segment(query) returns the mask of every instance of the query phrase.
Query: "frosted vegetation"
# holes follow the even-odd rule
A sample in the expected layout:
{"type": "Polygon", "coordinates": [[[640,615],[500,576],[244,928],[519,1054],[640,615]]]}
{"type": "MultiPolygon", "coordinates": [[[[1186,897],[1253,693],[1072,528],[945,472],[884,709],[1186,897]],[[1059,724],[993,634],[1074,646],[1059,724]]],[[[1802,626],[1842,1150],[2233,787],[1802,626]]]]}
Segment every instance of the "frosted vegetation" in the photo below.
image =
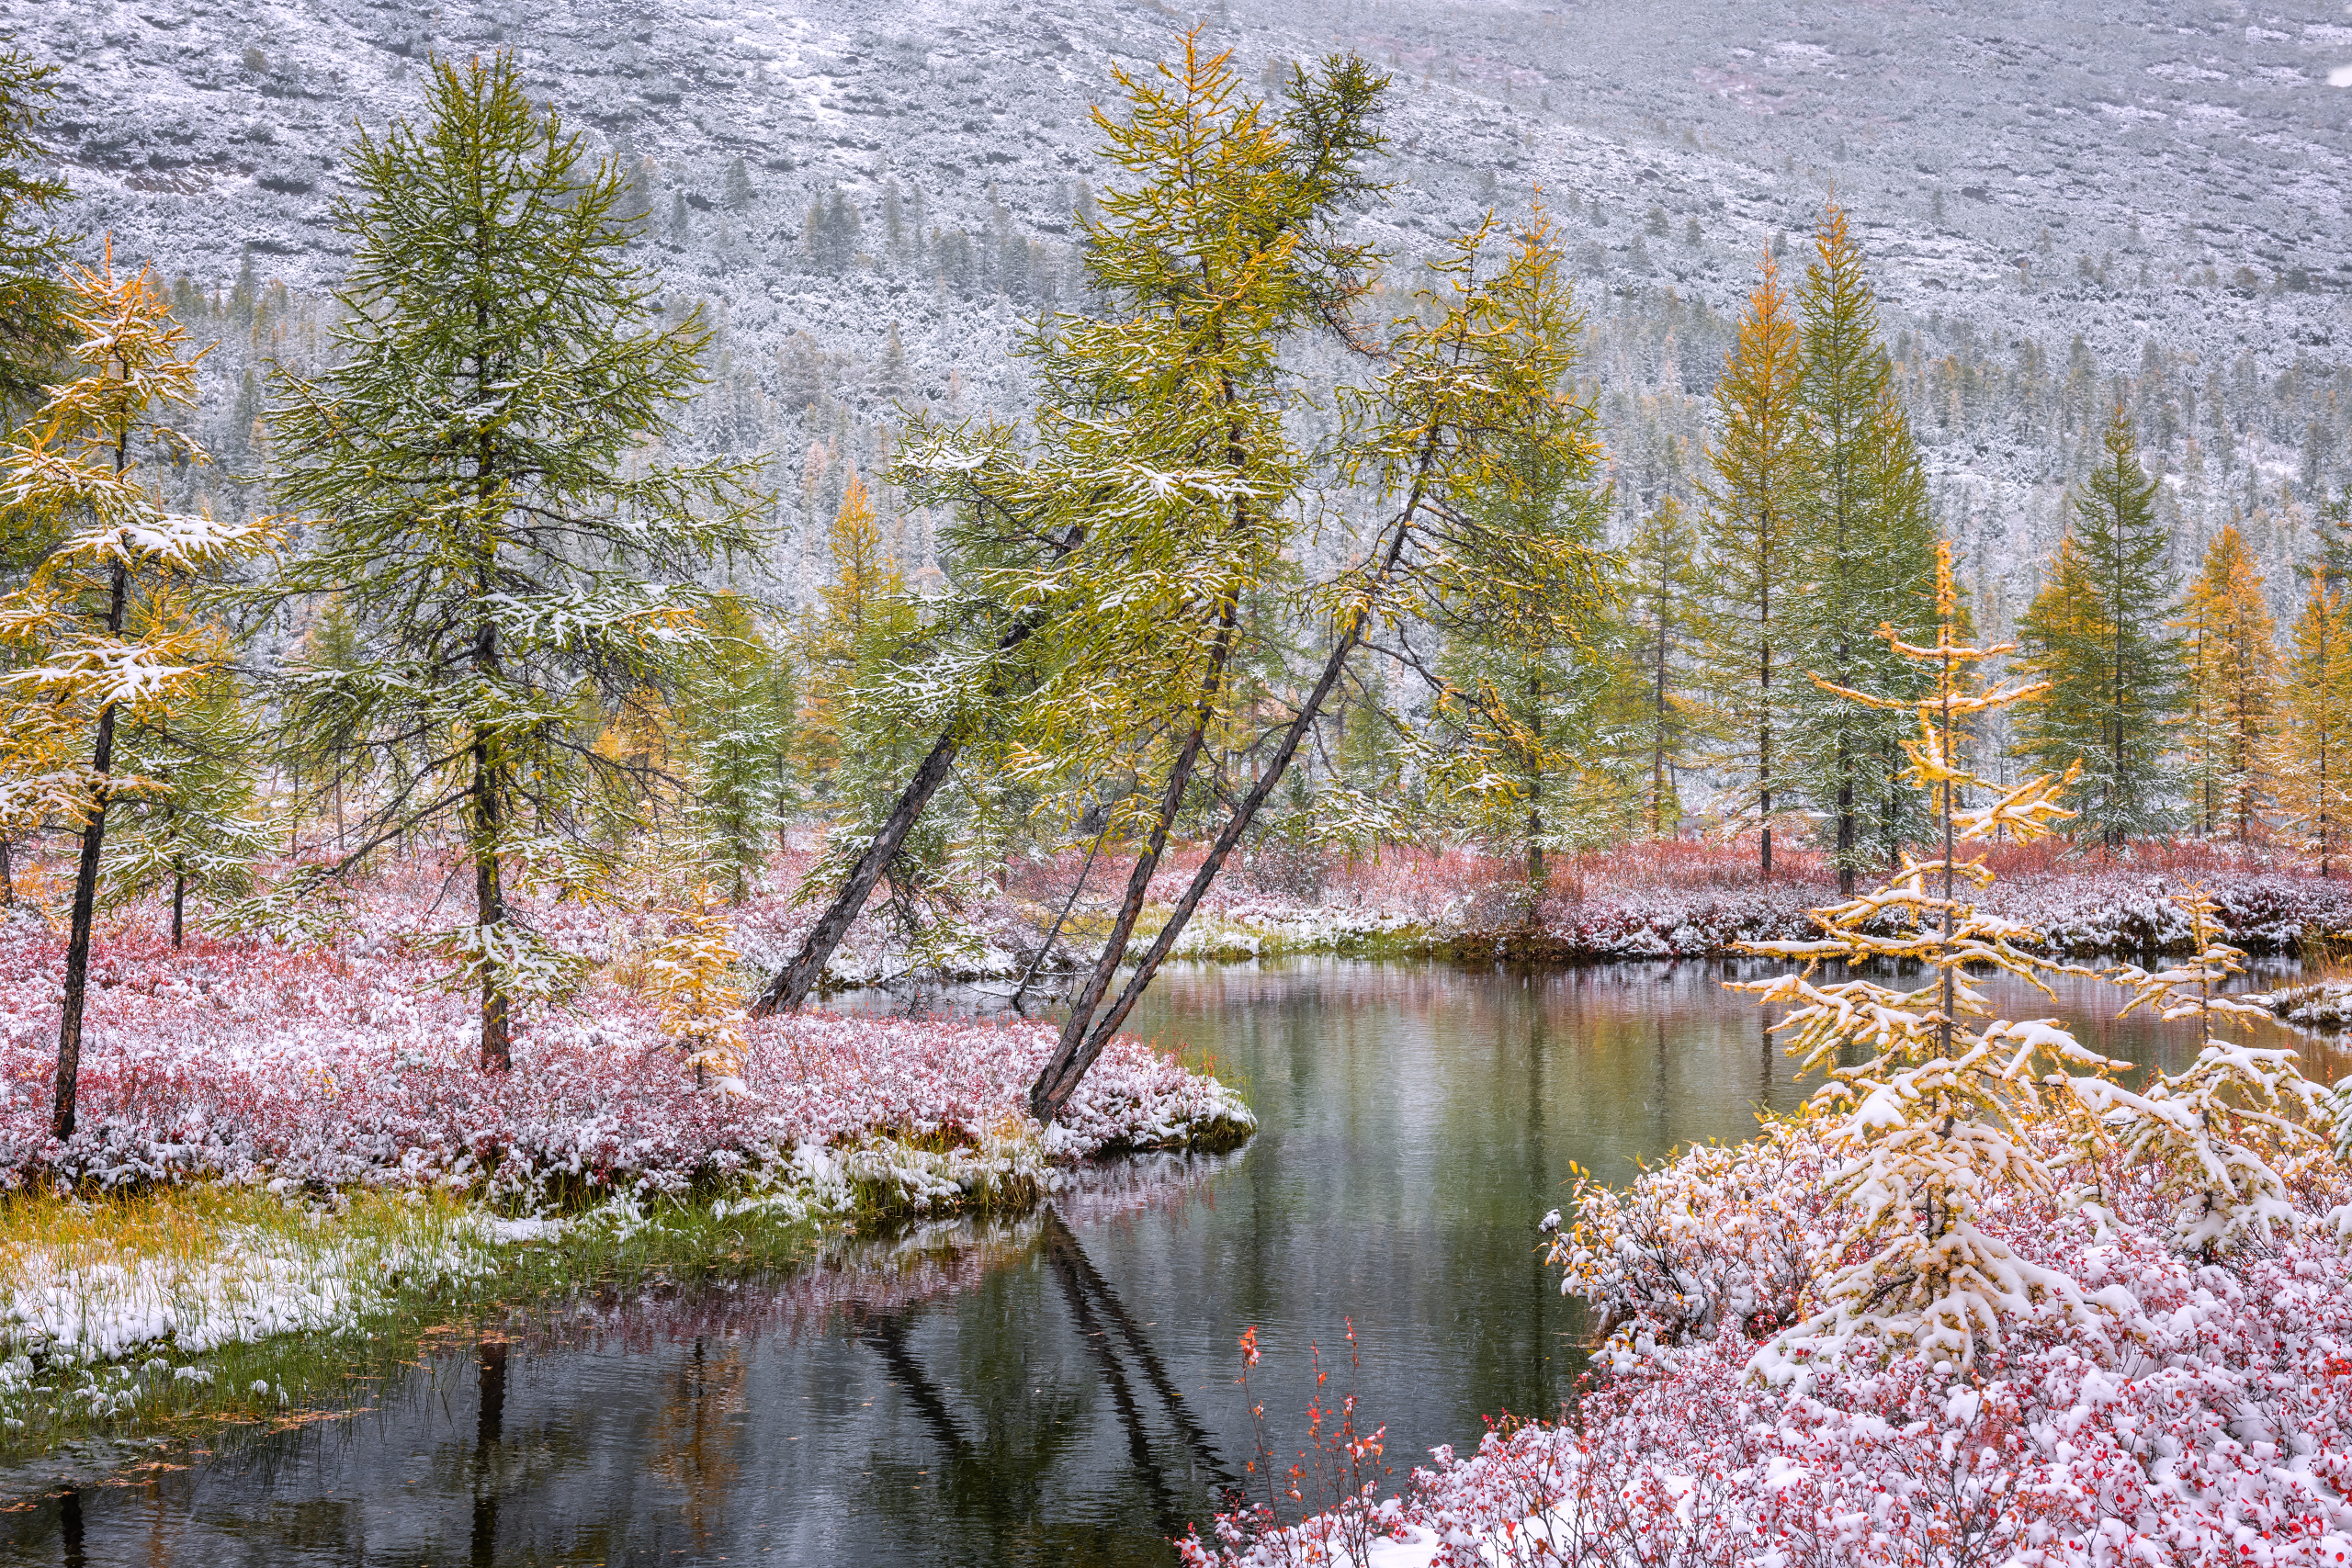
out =
{"type": "MultiPolygon", "coordinates": [[[[2309,1081],[2275,1019],[2341,1021],[2335,989],[2235,990],[2255,951],[2325,964],[2352,924],[2339,877],[2352,802],[2352,499],[2325,220],[2267,193],[2236,227],[2142,220],[2111,187],[2022,239],[2022,194],[1970,173],[1926,126],[1817,150],[1877,179],[1728,149],[1722,115],[1832,86],[1852,41],[1776,40],[1698,69],[1716,119],[1648,124],[1636,152],[1569,123],[1570,80],[1390,34],[1309,51],[1227,12],[1136,52],[1133,17],[1055,19],[1051,93],[1096,106],[1057,130],[915,112],[906,83],[980,80],[915,31],[831,49],[805,21],[584,41],[563,15],[542,47],[455,48],[503,19],[452,9],[431,38],[341,16],[266,50],[209,12],[110,20],[61,3],[0,56],[0,1418],[32,1435],[192,1394],[231,1349],[492,1293],[530,1257],[594,1278],[627,1251],[764,1266],[852,1227],[1028,1207],[1115,1156],[1231,1147],[1255,1122],[1226,1085],[1119,1032],[1164,962],[1331,949],[1572,959],[1748,954],[1817,1093],[1739,1147],[1687,1149],[1546,1223],[1564,1288],[1596,1313],[1595,1380],[1560,1425],[1513,1426],[1380,1498],[1377,1435],[1346,1402],[1288,1483],[1264,1472],[1188,1556],[1254,1562],[2340,1562],[2352,1546],[2346,1362],[2352,1091],[2309,1081]],[[2103,966],[2123,1006],[2199,1025],[2185,1070],[2135,1081],[2052,1019],[1996,1017],[1985,974],[2031,985],[2103,966]],[[1066,1004],[1057,1023],[863,1019],[808,1010],[827,987],[946,976],[1066,1004]],[[267,98],[229,145],[203,102],[267,98]],[[875,104],[906,118],[889,151],[859,128],[875,104]],[[1422,175],[1458,157],[1487,159],[1472,189],[1422,175]],[[628,115],[593,107],[614,75],[636,82],[628,115]],[[717,122],[776,135],[757,165],[717,122]]],[[[2332,147],[2295,97],[2344,28],[2247,29],[2221,73],[2098,23],[2148,78],[2048,112],[2266,125],[2224,142],[2249,167],[2332,147]]],[[[1521,42],[1562,25],[1513,13],[1481,24],[1521,42]]]]}

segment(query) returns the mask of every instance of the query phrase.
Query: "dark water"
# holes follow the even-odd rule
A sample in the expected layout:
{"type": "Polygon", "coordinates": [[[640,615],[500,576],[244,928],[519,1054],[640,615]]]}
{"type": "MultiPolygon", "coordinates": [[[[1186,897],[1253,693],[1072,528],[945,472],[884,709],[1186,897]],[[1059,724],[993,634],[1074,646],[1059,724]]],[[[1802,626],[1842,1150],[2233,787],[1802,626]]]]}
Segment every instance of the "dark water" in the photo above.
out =
{"type": "MultiPolygon", "coordinates": [[[[791,1277],[606,1303],[442,1343],[358,1415],[241,1441],[187,1466],[32,1496],[0,1474],[0,1563],[528,1564],[791,1562],[835,1564],[1167,1564],[1179,1534],[1257,1450],[1249,1402],[1262,1404],[1271,1444],[1287,1461],[1301,1439],[1312,1341],[1321,1345],[1329,1398],[1352,1382],[1400,1479],[1432,1444],[1474,1445],[1487,1416],[1553,1413],[1578,1374],[1578,1319],[1540,1262],[1536,1221],[1566,1198],[1573,1161],[1611,1180],[1679,1143],[1744,1135],[1758,1104],[1785,1110],[1803,1096],[1751,1001],[1722,990],[1720,964],[1634,964],[1537,973],[1312,961],[1170,973],[1133,1023],[1243,1088],[1263,1127],[1245,1150],[1216,1160],[1161,1159],[1102,1172],[1044,1213],[1012,1223],[949,1225],[852,1249],[791,1277]],[[1238,1335],[1256,1325],[1264,1356],[1247,1397],[1236,1383],[1238,1335]],[[1342,1323],[1352,1318],[1362,1366],[1351,1374],[1342,1323]]],[[[2186,1027],[2097,1021],[2114,994],[2085,984],[2052,1006],[2017,994],[1999,998],[2021,1017],[2058,1012],[2107,1054],[2176,1066],[2192,1047],[2186,1027]]]]}

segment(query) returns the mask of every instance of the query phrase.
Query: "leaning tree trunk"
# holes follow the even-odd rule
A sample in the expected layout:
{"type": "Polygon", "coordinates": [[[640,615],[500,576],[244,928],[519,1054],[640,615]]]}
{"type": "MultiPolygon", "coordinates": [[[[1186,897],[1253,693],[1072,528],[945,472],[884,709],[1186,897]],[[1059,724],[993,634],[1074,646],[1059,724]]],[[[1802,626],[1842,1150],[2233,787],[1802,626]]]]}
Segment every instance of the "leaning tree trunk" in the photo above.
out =
{"type": "Polygon", "coordinates": [[[1056,1048],[1028,1096],[1033,1115],[1050,1123],[1108,1036],[1090,1030],[1141,914],[1151,880],[1198,761],[1233,645],[1238,614],[1238,591],[1228,591],[1220,608],[1217,635],[1203,678],[1193,723],[1178,755],[1171,764],[1162,798],[1144,847],[1136,861],[1117,916],[1087,981],[1073,1001],[1056,1048]]]}
{"type": "Polygon", "coordinates": [[[1369,621],[1377,594],[1400,560],[1421,497],[1418,482],[1392,541],[1307,698],[1283,736],[1271,762],[1231,815],[1198,871],[1115,1001],[1098,1020],[1091,1017],[1125,942],[1124,931],[1108,946],[1090,985],[1092,995],[1075,1007],[1057,1047],[1029,1093],[1030,1111],[1039,1121],[1050,1122],[1062,1111],[1082,1077],[1137,1003],[1220,870],[1281,780],[1341,675],[1369,621]]]}
{"type": "Polygon", "coordinates": [[[855,863],[847,880],[810,930],[799,949],[751,1005],[752,1017],[763,1017],[778,1010],[796,1011],[812,992],[826,965],[929,802],[948,775],[960,746],[952,729],[940,737],[900,794],[884,825],[855,863]]]}
{"type": "MultiPolygon", "coordinates": [[[[855,863],[847,880],[808,934],[799,949],[754,1000],[749,1011],[753,1018],[798,1010],[815,989],[826,965],[949,772],[961,745],[954,724],[941,735],[899,795],[883,827],[855,863]]],[[[1016,622],[999,640],[995,652],[1001,655],[1016,649],[1044,624],[1044,616],[1032,614],[1016,622]]],[[[1055,546],[1061,556],[1070,553],[1083,539],[1083,531],[1075,527],[1055,546]]]]}

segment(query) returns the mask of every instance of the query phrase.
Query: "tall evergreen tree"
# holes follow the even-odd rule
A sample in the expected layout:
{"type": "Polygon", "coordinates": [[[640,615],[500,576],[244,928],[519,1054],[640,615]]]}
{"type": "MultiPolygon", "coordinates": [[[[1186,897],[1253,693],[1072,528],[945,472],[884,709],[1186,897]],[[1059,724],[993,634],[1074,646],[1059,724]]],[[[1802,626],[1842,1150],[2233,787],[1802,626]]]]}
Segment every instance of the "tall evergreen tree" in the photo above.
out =
{"type": "Polygon", "coordinates": [[[2157,484],[2140,465],[2131,418],[2119,397],[2105,425],[2102,459],[2087,479],[2069,495],[2070,522],[2047,579],[2019,623],[2021,667],[2049,689],[2018,709],[2016,750],[2037,766],[2060,773],[2080,761],[2082,773],[2068,798],[2082,824],[2113,849],[2131,837],[2169,832],[2178,819],[2170,803],[2177,779],[2169,750],[2169,728],[2179,707],[2181,652],[2168,624],[2177,595],[2167,564],[2169,540],[2154,510],[2157,484]]]}
{"type": "Polygon", "coordinates": [[[37,134],[55,93],[56,67],[40,63],[17,44],[13,32],[0,32],[0,433],[6,430],[18,413],[38,400],[49,373],[62,360],[76,337],[65,312],[71,296],[59,270],[73,237],[51,224],[49,214],[69,197],[64,179],[30,173],[24,164],[41,154],[37,134]]]}
{"type": "Polygon", "coordinates": [[[1905,715],[1842,694],[1857,687],[1894,698],[1924,682],[1926,673],[1874,633],[1890,625],[1908,642],[1924,641],[1934,623],[1935,535],[1923,467],[1892,381],[1892,366],[1879,329],[1875,300],[1843,210],[1832,204],[1825,213],[1799,297],[1801,371],[1796,395],[1810,450],[1795,554],[1804,592],[1792,595],[1786,624],[1791,663],[1821,679],[1792,683],[1789,763],[1809,799],[1835,825],[1832,852],[1842,897],[1852,896],[1857,870],[1871,858],[1863,843],[1865,817],[1887,818],[1917,797],[1899,784],[1905,715]]]}
{"type": "Polygon", "coordinates": [[[796,690],[790,663],[765,635],[748,605],[735,593],[719,593],[707,605],[701,620],[710,640],[686,666],[679,707],[689,731],[694,761],[692,826],[695,845],[732,902],[742,902],[767,860],[772,836],[783,826],[787,798],[796,690]]]}
{"type": "Polygon", "coordinates": [[[340,594],[370,655],[358,669],[294,666],[287,701],[295,739],[347,765],[386,746],[414,753],[413,776],[373,802],[362,840],[343,863],[423,825],[455,817],[476,892],[473,924],[444,935],[461,984],[479,994],[482,1065],[507,1068],[514,1000],[560,986],[566,964],[515,919],[507,898],[514,872],[592,883],[611,865],[594,818],[617,785],[640,795],[652,784],[600,753],[579,711],[583,699],[614,715],[646,683],[665,682],[704,595],[680,585],[716,552],[748,547],[756,506],[739,465],[642,463],[643,447],[670,432],[666,411],[697,387],[707,333],[697,311],[665,330],[653,324],[652,283],[626,259],[620,171],[585,164],[581,141],[551,111],[534,111],[512,58],[434,65],[424,126],[397,120],[380,140],[362,133],[351,157],[357,195],[336,213],[356,251],[342,290],[341,364],[315,381],[287,378],[271,427],[280,496],[321,520],[319,545],[287,574],[290,594],[340,594]]]}
{"type": "Polygon", "coordinates": [[[2226,526],[2211,542],[2199,575],[2190,587],[2184,604],[2185,684],[2188,715],[2188,776],[2196,785],[2199,828],[2208,834],[2227,830],[2242,843],[2252,838],[2276,790],[2272,771],[2280,671],[2274,627],[2251,553],[2235,526],[2226,526]]]}
{"type": "Polygon", "coordinates": [[[1771,875],[1774,820],[1792,805],[1792,782],[1787,752],[1793,685],[1804,680],[1802,669],[1790,669],[1788,623],[1799,579],[1798,535],[1813,478],[1814,444],[1800,393],[1804,364],[1797,328],[1774,256],[1768,250],[1715,391],[1715,439],[1706,454],[1712,471],[1703,522],[1708,564],[1715,584],[1706,651],[1715,711],[1725,747],[1720,761],[1738,778],[1726,817],[1734,826],[1753,822],[1759,831],[1759,873],[1771,875]]]}
{"type": "Polygon", "coordinates": [[[1703,625],[1704,581],[1700,564],[1698,534],[1675,498],[1668,494],[1642,518],[1624,553],[1623,625],[1629,680],[1639,684],[1642,697],[1633,728],[1644,772],[1639,829],[1653,840],[1672,836],[1682,815],[1677,780],[1703,728],[1703,713],[1688,692],[1688,663],[1703,625]]]}
{"type": "MultiPolygon", "coordinates": [[[[1449,734],[1432,785],[1466,807],[1472,823],[1491,843],[1518,850],[1532,895],[1545,888],[1545,853],[1623,836],[1636,817],[1639,786],[1627,764],[1632,668],[1624,648],[1600,637],[1559,637],[1559,626],[1502,597],[1464,595],[1460,602],[1438,604],[1438,627],[1449,639],[1441,665],[1440,725],[1449,734]]],[[[1570,449],[1537,453],[1520,491],[1479,498],[1476,507],[1482,527],[1589,549],[1600,533],[1585,480],[1589,461],[1570,449]]]]}

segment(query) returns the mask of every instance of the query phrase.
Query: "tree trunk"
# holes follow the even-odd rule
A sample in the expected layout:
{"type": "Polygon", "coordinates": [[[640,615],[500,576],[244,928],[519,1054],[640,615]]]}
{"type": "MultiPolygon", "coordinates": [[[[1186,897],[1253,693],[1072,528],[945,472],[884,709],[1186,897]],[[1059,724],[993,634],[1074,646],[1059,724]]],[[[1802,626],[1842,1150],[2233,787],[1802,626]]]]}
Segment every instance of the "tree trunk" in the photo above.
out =
{"type": "MultiPolygon", "coordinates": [[[[72,1137],[75,1129],[79,1061],[96,889],[109,797],[109,780],[116,708],[110,702],[100,709],[93,755],[94,790],[88,818],[84,827],[75,883],[65,968],[52,1121],[52,1134],[61,1140],[72,1137]]],[[[119,558],[111,568],[107,630],[109,637],[119,636],[127,600],[128,568],[119,558]]]]}
{"type": "Polygon", "coordinates": [[[512,1069],[510,1001],[490,949],[505,919],[498,848],[501,811],[488,743],[478,737],[472,747],[475,884],[477,898],[477,937],[481,945],[480,1058],[483,1071],[504,1072],[512,1069]]]}
{"type": "MultiPolygon", "coordinates": [[[[1089,1032],[1139,918],[1150,883],[1203,746],[1231,649],[1238,619],[1238,591],[1229,588],[1220,607],[1217,635],[1202,682],[1192,727],[1171,768],[1153,826],[1135,863],[1118,915],[1083,988],[1074,999],[1055,1050],[1029,1093],[1030,1109],[1039,1122],[1051,1122],[1108,1037],[1107,1032],[1089,1032]]],[[[1162,942],[1173,941],[1163,927],[1162,942]]]]}
{"type": "Polygon", "coordinates": [[[175,868],[174,875],[172,910],[172,945],[175,951],[183,947],[186,876],[184,872],[175,868]]]}
{"type": "Polygon", "coordinates": [[[938,787],[947,777],[959,747],[951,731],[941,736],[901,792],[883,827],[861,854],[845,883],[808,932],[795,956],[776,974],[750,1008],[752,1017],[764,1017],[777,1010],[797,1011],[815,988],[824,968],[938,787]]]}
{"type": "Polygon", "coordinates": [[[1760,842],[1759,870],[1761,878],[1769,881],[1772,874],[1772,834],[1770,826],[1772,795],[1770,698],[1771,682],[1771,650],[1769,634],[1770,619],[1770,589],[1768,577],[1762,598],[1762,623],[1768,631],[1760,649],[1759,705],[1762,709],[1759,730],[1758,773],[1760,842]]]}
{"type": "Polygon", "coordinates": [[[1839,896],[1843,898],[1852,898],[1855,890],[1856,877],[1854,861],[1857,836],[1852,761],[1848,739],[1841,733],[1838,741],[1838,763],[1840,781],[1838,795],[1837,839],[1839,896]]]}
{"type": "Polygon", "coordinates": [[[1663,553],[1661,557],[1656,654],[1653,726],[1653,771],[1651,806],[1651,835],[1654,840],[1664,838],[1663,822],[1667,715],[1667,671],[1670,622],[1668,607],[1670,581],[1663,553]]]}
{"type": "MultiPolygon", "coordinates": [[[[794,957],[772,979],[749,1010],[752,1017],[765,1017],[776,1010],[796,1011],[813,992],[826,965],[950,769],[961,746],[953,726],[939,738],[901,794],[879,833],[856,862],[847,881],[810,931],[794,957]]],[[[1018,621],[999,638],[996,650],[1000,655],[1017,648],[1039,628],[1045,618],[1034,615],[1018,621]]],[[[1058,559],[1079,547],[1085,534],[1075,526],[1053,545],[1058,559]]]]}
{"type": "MultiPolygon", "coordinates": [[[[1060,1042],[1029,1093],[1030,1111],[1040,1122],[1052,1122],[1143,994],[1221,868],[1285,773],[1300,744],[1343,673],[1346,660],[1363,635],[1379,591],[1396,569],[1410,534],[1410,521],[1420,504],[1422,480],[1419,478],[1396,525],[1396,533],[1310,694],[1283,736],[1272,762],[1229,818],[1201,866],[1114,1005],[1081,1035],[1066,1024],[1060,1042]]],[[[1071,1012],[1073,1021],[1091,1018],[1109,975],[1101,962],[1091,982],[1095,995],[1071,1012]]],[[[1124,931],[1105,953],[1109,957],[1125,947],[1124,931]]],[[[1426,475],[1430,465],[1425,456],[1420,475],[1426,475]]]]}

